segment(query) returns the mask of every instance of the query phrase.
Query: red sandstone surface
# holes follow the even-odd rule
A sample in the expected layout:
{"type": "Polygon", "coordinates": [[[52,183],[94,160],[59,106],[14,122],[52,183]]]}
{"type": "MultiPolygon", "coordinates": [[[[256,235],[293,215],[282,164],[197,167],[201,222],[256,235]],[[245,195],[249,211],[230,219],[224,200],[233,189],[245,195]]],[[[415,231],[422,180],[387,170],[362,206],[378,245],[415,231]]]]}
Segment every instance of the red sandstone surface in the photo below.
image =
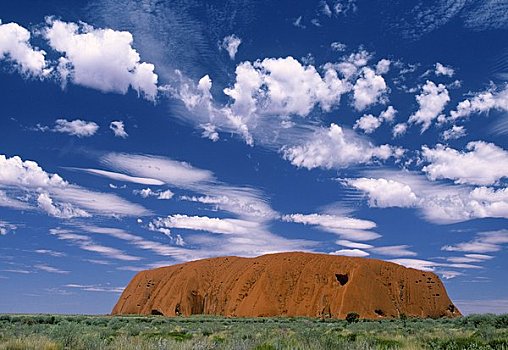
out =
{"type": "Polygon", "coordinates": [[[223,257],[201,260],[139,272],[125,289],[113,310],[113,314],[160,314],[170,316],[201,314],[243,317],[301,316],[343,318],[350,312],[356,312],[363,318],[372,319],[398,317],[402,314],[411,317],[460,317],[460,311],[453,305],[440,279],[433,273],[404,267],[396,264],[373,259],[295,252],[264,255],[255,258],[223,257]]]}

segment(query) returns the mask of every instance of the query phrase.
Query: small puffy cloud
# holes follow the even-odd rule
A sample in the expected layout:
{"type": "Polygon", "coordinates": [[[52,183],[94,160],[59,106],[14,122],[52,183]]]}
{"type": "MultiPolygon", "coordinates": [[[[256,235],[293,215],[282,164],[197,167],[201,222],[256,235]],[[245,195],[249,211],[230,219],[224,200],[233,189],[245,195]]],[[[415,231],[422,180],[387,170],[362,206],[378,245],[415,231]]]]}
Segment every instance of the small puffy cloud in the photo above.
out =
{"type": "Polygon", "coordinates": [[[483,255],[483,253],[490,253],[500,251],[503,247],[504,244],[508,244],[508,230],[500,230],[498,231],[482,232],[477,234],[473,240],[466,242],[459,243],[454,245],[447,245],[442,247],[442,250],[446,251],[457,252],[461,252],[474,253],[478,254],[483,255]]]}
{"type": "Polygon", "coordinates": [[[137,194],[144,198],[153,197],[155,197],[160,200],[167,200],[171,199],[174,195],[174,193],[168,189],[168,190],[163,191],[159,190],[155,191],[150,188],[146,188],[138,191],[134,191],[134,194],[137,194]]]}
{"type": "Polygon", "coordinates": [[[396,113],[397,115],[397,110],[392,106],[388,106],[386,110],[385,110],[379,115],[379,119],[383,120],[381,121],[391,122],[394,120],[396,113]]]}
{"type": "Polygon", "coordinates": [[[346,44],[339,42],[332,42],[330,45],[331,49],[334,51],[338,52],[342,52],[346,50],[347,46],[346,44]]]}
{"type": "Polygon", "coordinates": [[[452,77],[454,74],[454,69],[450,67],[445,66],[442,64],[438,62],[435,66],[435,74],[438,76],[445,76],[452,77]]]}
{"type": "Polygon", "coordinates": [[[386,160],[396,155],[396,149],[388,145],[374,146],[369,142],[361,138],[353,132],[346,130],[335,124],[331,124],[330,129],[320,129],[307,143],[286,148],[283,151],[284,158],[288,160],[295,166],[309,169],[320,168],[330,169],[335,168],[341,168],[356,164],[363,164],[370,163],[377,159],[380,160],[386,160]]]}
{"type": "Polygon", "coordinates": [[[23,27],[15,23],[1,24],[0,20],[0,60],[7,60],[13,63],[21,73],[35,77],[43,77],[49,74],[51,70],[47,68],[47,63],[45,59],[45,52],[41,50],[36,49],[31,46],[29,41],[31,36],[29,31],[23,27]]]}
{"type": "Polygon", "coordinates": [[[381,59],[376,65],[376,74],[378,74],[380,75],[388,73],[390,69],[391,61],[387,59],[381,59]]]}
{"type": "Polygon", "coordinates": [[[298,19],[297,17],[293,23],[294,26],[300,28],[304,29],[307,27],[302,23],[303,17],[304,16],[299,16],[298,19]]]}
{"type": "Polygon", "coordinates": [[[11,231],[13,231],[17,229],[18,228],[14,225],[0,220],[0,236],[5,235],[11,231]]]}
{"type": "Polygon", "coordinates": [[[360,249],[340,249],[342,250],[338,250],[331,253],[329,254],[336,255],[346,256],[355,257],[365,257],[370,255],[369,253],[360,249]]]}
{"type": "Polygon", "coordinates": [[[236,35],[232,34],[233,35],[225,36],[221,44],[221,48],[227,51],[231,59],[234,60],[239,47],[242,42],[242,40],[238,37],[236,35]]]}
{"type": "Polygon", "coordinates": [[[202,135],[202,137],[207,138],[215,142],[219,140],[219,135],[217,131],[216,126],[210,123],[208,123],[200,125],[203,130],[202,135]]]}
{"type": "Polygon", "coordinates": [[[100,127],[94,122],[89,122],[77,119],[75,120],[69,121],[65,119],[57,119],[54,127],[52,130],[56,132],[63,133],[67,133],[67,134],[79,137],[89,137],[94,135],[100,127]]]}
{"type": "Polygon", "coordinates": [[[361,73],[361,68],[367,65],[372,56],[370,53],[364,50],[359,51],[351,54],[347,57],[341,62],[340,62],[335,65],[338,71],[345,77],[349,79],[355,76],[359,73],[361,73]]]}
{"type": "Polygon", "coordinates": [[[421,169],[433,180],[440,179],[450,179],[459,184],[491,185],[496,183],[501,179],[508,176],[508,152],[494,144],[481,141],[475,141],[467,144],[465,153],[439,144],[433,149],[426,146],[422,147],[422,155],[425,162],[430,163],[421,169]]]}
{"type": "Polygon", "coordinates": [[[330,7],[327,3],[326,1],[321,1],[320,5],[321,9],[321,11],[325,16],[330,17],[333,15],[332,11],[330,7]]]}
{"type": "Polygon", "coordinates": [[[383,208],[390,207],[410,207],[415,206],[418,200],[417,196],[407,184],[388,179],[380,178],[359,178],[355,179],[349,179],[345,180],[348,185],[366,193],[368,197],[370,206],[383,208]]]}
{"type": "Polygon", "coordinates": [[[393,127],[392,132],[393,137],[396,138],[401,136],[404,135],[407,130],[407,126],[408,127],[406,123],[398,123],[393,127]]]}
{"type": "Polygon", "coordinates": [[[443,84],[436,85],[433,81],[427,81],[425,85],[422,88],[421,94],[416,96],[416,99],[419,105],[419,110],[409,117],[409,123],[420,124],[422,125],[421,133],[425,131],[431,126],[433,120],[439,117],[450,100],[448,91],[443,84]]]}
{"type": "Polygon", "coordinates": [[[459,126],[453,125],[451,129],[445,130],[442,134],[442,138],[447,141],[448,140],[452,140],[460,138],[466,136],[466,131],[464,127],[465,126],[459,126]]]}
{"type": "Polygon", "coordinates": [[[355,129],[359,129],[363,130],[367,134],[374,132],[378,128],[379,128],[384,121],[391,122],[394,118],[397,112],[393,107],[394,106],[389,106],[385,111],[381,112],[379,116],[377,117],[370,114],[365,115],[358,119],[355,123],[353,127],[355,129]]]}
{"type": "Polygon", "coordinates": [[[65,56],[59,58],[58,71],[63,82],[69,80],[76,84],[96,89],[105,92],[112,92],[126,94],[130,87],[148,99],[155,100],[157,93],[157,86],[158,76],[154,73],[155,65],[140,61],[140,54],[132,47],[133,39],[131,33],[124,31],[117,31],[110,29],[97,29],[90,25],[83,23],[79,24],[50,19],[43,34],[52,48],[65,56]]]}
{"type": "Polygon", "coordinates": [[[372,105],[383,101],[385,97],[385,93],[389,90],[383,77],[370,68],[365,67],[353,88],[354,106],[356,110],[361,111],[372,105]]]}
{"type": "Polygon", "coordinates": [[[371,221],[336,215],[328,214],[292,214],[290,215],[283,215],[282,220],[287,222],[300,223],[306,225],[316,226],[321,230],[339,235],[346,240],[357,240],[359,241],[372,240],[380,237],[380,235],[370,230],[375,228],[376,224],[371,221]]]}
{"type": "Polygon", "coordinates": [[[122,121],[112,121],[110,124],[109,128],[113,131],[115,137],[126,138],[128,137],[128,133],[125,130],[124,122],[122,121]]]}
{"type": "Polygon", "coordinates": [[[355,13],[358,9],[356,2],[358,0],[335,0],[333,3],[333,12],[338,16],[340,15],[345,16],[351,13],[355,13]]]}
{"type": "Polygon", "coordinates": [[[382,121],[377,117],[376,117],[371,114],[366,114],[368,115],[364,115],[356,121],[353,127],[355,129],[359,129],[363,130],[366,134],[369,134],[373,132],[378,128],[381,126],[382,121]]]}

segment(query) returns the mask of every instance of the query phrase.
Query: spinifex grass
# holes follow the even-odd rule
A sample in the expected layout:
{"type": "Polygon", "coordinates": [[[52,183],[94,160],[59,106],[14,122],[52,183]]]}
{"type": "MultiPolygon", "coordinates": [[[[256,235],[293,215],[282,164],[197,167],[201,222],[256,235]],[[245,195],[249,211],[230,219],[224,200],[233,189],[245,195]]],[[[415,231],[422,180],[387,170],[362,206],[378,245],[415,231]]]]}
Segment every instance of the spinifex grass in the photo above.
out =
{"type": "Polygon", "coordinates": [[[356,349],[360,350],[379,349],[403,349],[488,350],[493,349],[508,350],[508,315],[477,315],[456,319],[418,319],[369,321],[364,319],[349,323],[344,320],[299,318],[231,318],[202,316],[167,318],[159,316],[146,317],[136,316],[123,317],[95,316],[19,315],[0,315],[0,350],[15,349],[53,350],[62,349],[138,349],[142,350],[177,349],[256,349],[260,350],[283,349],[356,349]]]}

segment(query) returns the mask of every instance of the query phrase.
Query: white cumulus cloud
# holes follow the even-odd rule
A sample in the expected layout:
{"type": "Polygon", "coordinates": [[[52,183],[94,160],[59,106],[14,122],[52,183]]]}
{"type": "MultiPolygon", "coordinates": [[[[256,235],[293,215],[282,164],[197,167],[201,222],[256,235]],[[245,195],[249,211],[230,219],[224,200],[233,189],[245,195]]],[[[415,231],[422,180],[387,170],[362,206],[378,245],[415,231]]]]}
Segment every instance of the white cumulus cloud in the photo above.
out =
{"type": "Polygon", "coordinates": [[[171,199],[174,195],[173,191],[167,190],[157,190],[155,191],[150,188],[146,188],[138,191],[134,191],[134,193],[139,195],[144,198],[152,197],[156,197],[158,199],[163,200],[167,200],[171,199]]]}
{"type": "Polygon", "coordinates": [[[38,77],[42,77],[48,75],[52,69],[47,68],[47,62],[45,59],[46,52],[33,48],[30,43],[31,33],[25,28],[16,23],[1,24],[0,20],[0,60],[7,60],[13,63],[21,73],[31,76],[38,77]]]}
{"type": "Polygon", "coordinates": [[[361,111],[374,104],[385,101],[385,93],[389,90],[383,77],[370,68],[366,67],[362,71],[361,75],[356,82],[353,88],[354,105],[355,109],[361,111]]]}
{"type": "Polygon", "coordinates": [[[79,24],[50,19],[44,33],[45,37],[52,48],[65,56],[59,58],[58,71],[63,81],[69,80],[76,84],[96,89],[105,92],[114,92],[124,94],[131,88],[148,99],[152,100],[156,99],[158,75],[154,73],[155,65],[140,61],[140,54],[132,47],[133,37],[128,31],[117,31],[110,29],[98,29],[83,23],[79,24]]]}
{"type": "Polygon", "coordinates": [[[460,184],[492,185],[496,183],[503,178],[508,177],[508,152],[501,148],[493,144],[482,141],[475,141],[467,144],[466,151],[462,152],[446,146],[438,144],[436,148],[422,147],[422,153],[424,160],[428,163],[422,170],[432,179],[450,179],[460,184]]]}
{"type": "Polygon", "coordinates": [[[363,130],[366,134],[370,134],[380,127],[383,122],[390,122],[394,119],[397,112],[393,107],[394,106],[389,106],[385,111],[381,112],[379,116],[375,116],[371,114],[364,115],[356,121],[353,127],[355,129],[359,129],[363,130]]]}
{"type": "Polygon", "coordinates": [[[109,128],[113,131],[115,137],[126,138],[128,137],[128,133],[125,130],[125,126],[123,121],[112,121],[110,124],[109,128]]]}
{"type": "Polygon", "coordinates": [[[234,100],[231,106],[232,113],[245,118],[254,114],[261,115],[292,115],[307,116],[317,104],[325,111],[328,111],[340,102],[340,96],[350,89],[349,85],[338,77],[337,71],[330,65],[325,65],[324,76],[320,75],[313,65],[303,65],[291,56],[284,58],[267,58],[261,61],[249,62],[244,62],[236,67],[236,81],[233,87],[224,89],[224,93],[234,100]]]}
{"type": "Polygon", "coordinates": [[[466,130],[464,126],[459,126],[453,125],[450,129],[446,130],[442,133],[442,138],[445,140],[452,140],[460,138],[466,136],[466,130]]]}
{"type": "Polygon", "coordinates": [[[454,74],[454,69],[450,67],[444,65],[438,62],[435,66],[435,74],[438,76],[444,75],[445,76],[452,77],[454,74]]]}
{"type": "Polygon", "coordinates": [[[331,124],[329,129],[322,129],[316,132],[310,140],[303,144],[290,147],[283,150],[283,156],[295,166],[309,169],[320,168],[328,169],[345,167],[356,164],[363,164],[370,163],[376,160],[386,160],[399,154],[399,150],[392,146],[388,145],[375,146],[360,137],[353,132],[346,130],[335,124],[331,124]]]}
{"type": "Polygon", "coordinates": [[[422,133],[430,127],[433,121],[440,116],[450,99],[448,91],[443,84],[436,85],[433,81],[427,81],[423,87],[421,94],[417,95],[416,99],[419,105],[419,110],[409,117],[409,122],[422,125],[421,133],[422,133]]]}
{"type": "Polygon", "coordinates": [[[65,119],[57,119],[54,127],[52,130],[56,132],[62,133],[66,133],[70,135],[81,137],[89,137],[94,135],[100,127],[94,122],[90,122],[77,119],[75,120],[69,121],[65,119]]]}
{"type": "Polygon", "coordinates": [[[231,59],[234,60],[239,47],[242,42],[242,40],[237,36],[233,34],[232,35],[226,36],[223,40],[221,44],[221,48],[227,51],[231,59]]]}
{"type": "Polygon", "coordinates": [[[383,208],[390,207],[413,207],[418,201],[416,194],[414,193],[409,185],[389,179],[379,178],[358,178],[354,179],[346,179],[347,184],[367,194],[370,206],[383,208]]]}

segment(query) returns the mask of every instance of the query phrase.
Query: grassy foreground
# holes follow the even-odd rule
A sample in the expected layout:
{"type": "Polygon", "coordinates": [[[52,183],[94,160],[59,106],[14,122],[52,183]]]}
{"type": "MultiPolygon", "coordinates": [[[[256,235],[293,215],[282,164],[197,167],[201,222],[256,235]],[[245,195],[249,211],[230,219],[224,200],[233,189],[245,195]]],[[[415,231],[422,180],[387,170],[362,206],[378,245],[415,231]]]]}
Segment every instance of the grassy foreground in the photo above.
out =
{"type": "Polygon", "coordinates": [[[494,349],[508,350],[508,315],[474,315],[457,319],[419,319],[371,321],[361,320],[349,323],[344,320],[325,320],[302,318],[266,318],[248,319],[199,316],[186,318],[144,317],[72,316],[42,315],[0,315],[0,350],[31,349],[38,350],[79,349],[147,349],[253,349],[260,350],[283,349],[405,349],[487,350],[494,349]]]}

